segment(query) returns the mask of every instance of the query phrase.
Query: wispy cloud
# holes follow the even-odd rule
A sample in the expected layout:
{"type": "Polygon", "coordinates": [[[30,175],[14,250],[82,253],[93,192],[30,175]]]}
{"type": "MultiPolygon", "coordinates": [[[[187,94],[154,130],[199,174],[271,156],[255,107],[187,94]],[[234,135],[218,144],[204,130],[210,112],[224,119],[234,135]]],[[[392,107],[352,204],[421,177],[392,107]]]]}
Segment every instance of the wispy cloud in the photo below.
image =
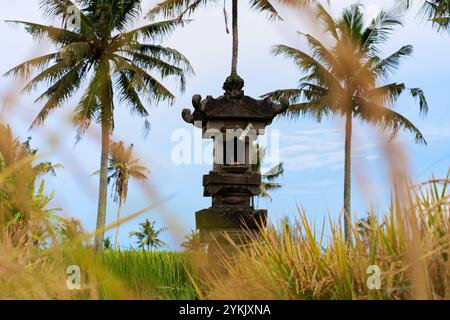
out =
{"type": "Polygon", "coordinates": [[[434,141],[445,140],[450,139],[450,128],[431,128],[423,130],[423,133],[426,139],[430,142],[430,141],[434,141]]]}
{"type": "MultiPolygon", "coordinates": [[[[315,130],[305,130],[307,131],[296,130],[287,135],[282,135],[280,153],[281,159],[288,170],[300,171],[323,168],[333,170],[338,169],[342,169],[344,164],[344,137],[342,132],[337,129],[326,129],[324,130],[319,129],[315,130]]],[[[379,157],[376,148],[376,141],[372,141],[362,144],[354,144],[352,151],[352,155],[353,159],[365,159],[369,161],[378,159],[379,157]]]]}
{"type": "Polygon", "coordinates": [[[303,183],[295,186],[284,192],[291,195],[294,195],[317,194],[319,189],[322,192],[326,192],[338,186],[338,182],[337,181],[329,180],[318,180],[320,181],[315,181],[303,183]]]}

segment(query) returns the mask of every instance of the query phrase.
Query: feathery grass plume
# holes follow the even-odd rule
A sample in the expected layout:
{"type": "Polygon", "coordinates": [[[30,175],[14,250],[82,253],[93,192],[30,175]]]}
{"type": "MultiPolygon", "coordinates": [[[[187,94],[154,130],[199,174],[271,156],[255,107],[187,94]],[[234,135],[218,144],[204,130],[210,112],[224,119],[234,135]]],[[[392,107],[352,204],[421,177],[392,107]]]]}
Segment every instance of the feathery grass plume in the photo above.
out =
{"type": "Polygon", "coordinates": [[[291,225],[271,226],[266,230],[261,230],[262,238],[246,247],[235,247],[238,252],[234,258],[225,260],[227,275],[210,274],[203,282],[205,295],[211,299],[450,299],[450,263],[449,259],[450,239],[450,197],[448,191],[450,182],[448,178],[439,180],[434,179],[417,186],[410,186],[410,199],[402,203],[394,192],[390,209],[386,214],[379,218],[372,211],[362,233],[360,225],[352,224],[351,229],[354,242],[349,246],[346,242],[339,225],[329,221],[330,234],[324,234],[325,220],[321,232],[308,219],[305,212],[299,209],[299,219],[291,225]],[[377,266],[381,272],[381,286],[377,291],[368,285],[370,266],[377,266]]]}
{"type": "Polygon", "coordinates": [[[49,174],[55,174],[55,170],[61,166],[46,162],[36,163],[38,158],[37,151],[31,148],[30,138],[25,142],[20,142],[14,135],[10,127],[0,123],[0,237],[5,237],[18,247],[35,246],[46,246],[49,242],[54,242],[54,225],[58,218],[55,214],[58,209],[50,208],[49,205],[55,193],[45,194],[45,176],[49,174]]]}

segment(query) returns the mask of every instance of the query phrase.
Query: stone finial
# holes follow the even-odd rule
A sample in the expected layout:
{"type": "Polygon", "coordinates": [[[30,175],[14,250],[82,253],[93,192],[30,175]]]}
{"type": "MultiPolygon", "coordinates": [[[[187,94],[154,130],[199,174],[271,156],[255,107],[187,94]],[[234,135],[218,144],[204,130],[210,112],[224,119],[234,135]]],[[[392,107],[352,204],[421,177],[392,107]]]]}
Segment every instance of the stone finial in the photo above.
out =
{"type": "Polygon", "coordinates": [[[240,98],[244,97],[244,93],[243,89],[244,85],[244,80],[238,75],[234,73],[227,77],[227,78],[223,86],[223,88],[225,91],[225,96],[227,96],[231,98],[240,98]]]}

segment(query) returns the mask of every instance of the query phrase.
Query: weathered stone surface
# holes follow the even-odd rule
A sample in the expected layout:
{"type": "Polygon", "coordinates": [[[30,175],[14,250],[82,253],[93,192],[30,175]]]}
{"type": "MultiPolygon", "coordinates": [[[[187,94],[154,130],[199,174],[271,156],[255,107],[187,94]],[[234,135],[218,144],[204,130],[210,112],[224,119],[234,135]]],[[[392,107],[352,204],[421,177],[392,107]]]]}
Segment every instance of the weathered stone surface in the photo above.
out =
{"type": "Polygon", "coordinates": [[[196,218],[197,226],[200,230],[212,228],[220,228],[224,229],[229,228],[237,228],[242,227],[252,229],[258,229],[258,226],[265,225],[267,220],[267,210],[256,210],[252,207],[248,206],[236,206],[232,207],[228,206],[213,206],[213,207],[196,212],[196,218]]]}
{"type": "Polygon", "coordinates": [[[242,193],[240,194],[251,196],[257,196],[260,192],[261,176],[259,173],[251,172],[240,174],[232,174],[221,171],[212,171],[203,177],[203,185],[205,189],[204,196],[213,196],[226,193],[237,194],[242,193]]]}
{"type": "Polygon", "coordinates": [[[274,104],[267,99],[259,100],[244,95],[244,92],[239,88],[240,84],[229,83],[228,78],[224,85],[225,94],[217,98],[208,95],[203,101],[200,95],[195,95],[192,100],[194,112],[188,109],[182,110],[182,116],[185,121],[192,124],[197,121],[204,122],[219,120],[235,121],[242,120],[248,123],[253,122],[261,122],[269,125],[277,115],[286,111],[288,107],[287,103],[280,105],[274,104]]]}
{"type": "Polygon", "coordinates": [[[225,82],[223,87],[225,91],[223,96],[216,98],[209,96],[204,99],[199,95],[195,95],[192,100],[194,111],[186,109],[182,111],[182,116],[185,121],[203,129],[205,139],[215,138],[215,161],[213,170],[203,177],[204,196],[212,198],[212,207],[196,212],[196,221],[202,241],[212,243],[224,240],[227,233],[234,240],[244,241],[249,230],[258,233],[259,227],[267,225],[267,210],[257,210],[253,207],[251,198],[260,195],[261,174],[252,170],[249,154],[249,146],[252,142],[243,142],[246,152],[246,156],[227,162],[229,157],[234,156],[234,151],[230,155],[227,147],[221,140],[205,133],[211,129],[215,129],[219,134],[220,138],[227,129],[247,131],[247,126],[259,131],[254,135],[264,134],[264,128],[271,123],[277,115],[287,110],[288,104],[277,105],[267,100],[257,100],[245,95],[243,90],[244,82],[238,75],[232,74],[225,82]],[[223,157],[227,161],[219,162],[223,157]]]}

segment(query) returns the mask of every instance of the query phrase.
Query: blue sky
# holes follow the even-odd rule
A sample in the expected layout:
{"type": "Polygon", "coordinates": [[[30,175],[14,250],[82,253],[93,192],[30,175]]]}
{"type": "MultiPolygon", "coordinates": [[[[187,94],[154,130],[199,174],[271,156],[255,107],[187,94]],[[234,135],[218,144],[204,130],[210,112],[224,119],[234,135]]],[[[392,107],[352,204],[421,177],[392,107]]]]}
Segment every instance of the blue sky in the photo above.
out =
{"type": "MultiPolygon", "coordinates": [[[[210,165],[173,165],[170,152],[177,143],[170,138],[175,130],[186,129],[193,133],[194,129],[183,122],[180,115],[182,108],[191,108],[191,96],[195,94],[218,96],[222,94],[221,86],[230,69],[231,36],[226,34],[221,5],[204,8],[194,15],[191,23],[174,33],[165,44],[182,52],[191,60],[197,75],[190,79],[185,93],[177,95],[177,100],[173,108],[162,104],[156,108],[150,107],[151,132],[145,140],[142,136],[142,120],[129,115],[125,106],[117,106],[115,138],[134,144],[141,160],[151,168],[150,180],[146,186],[132,181],[128,200],[124,207],[124,214],[130,214],[162,199],[170,198],[164,205],[121,227],[121,245],[129,246],[128,232],[137,228],[137,224],[147,218],[157,220],[158,226],[170,228],[163,238],[174,249],[178,248],[180,241],[195,226],[194,211],[210,206],[210,200],[202,197],[202,175],[210,170],[210,165]],[[149,199],[148,188],[155,190],[155,194],[149,199]]],[[[393,81],[406,83],[407,87],[421,87],[426,93],[431,109],[426,118],[418,113],[418,105],[408,96],[401,98],[395,109],[414,121],[429,142],[428,146],[415,145],[410,137],[401,134],[399,138],[409,159],[404,165],[410,167],[413,180],[422,182],[433,174],[443,177],[450,167],[450,100],[448,96],[450,77],[447,61],[450,54],[450,34],[438,34],[427,24],[417,19],[414,11],[404,17],[405,27],[397,30],[385,48],[386,56],[406,44],[413,44],[415,49],[413,57],[405,60],[393,81]]],[[[280,155],[287,171],[281,180],[283,189],[273,194],[273,202],[259,201],[259,207],[268,209],[272,217],[297,216],[297,206],[304,208],[310,219],[320,222],[329,214],[337,220],[342,206],[343,180],[343,122],[338,118],[326,120],[319,124],[307,118],[291,121],[280,118],[270,128],[279,130],[281,136],[280,155]]],[[[33,102],[43,88],[25,96],[16,95],[22,85],[11,79],[2,77],[0,81],[0,100],[12,102],[9,107],[2,106],[1,120],[12,125],[17,136],[23,138],[33,136],[33,146],[39,148],[45,158],[64,166],[56,178],[47,178],[47,191],[57,191],[52,206],[64,208],[64,215],[80,219],[87,231],[95,228],[97,201],[97,178],[89,175],[99,167],[98,127],[93,127],[75,147],[75,132],[67,120],[76,103],[76,99],[70,100],[63,109],[52,114],[43,127],[28,132],[28,128],[41,106],[33,102]]],[[[282,58],[270,56],[270,46],[282,43],[306,50],[305,42],[296,32],[308,32],[322,38],[311,12],[295,11],[280,7],[284,22],[269,22],[264,15],[250,11],[247,1],[242,1],[240,17],[240,51],[239,72],[246,82],[246,94],[255,97],[275,89],[295,87],[301,75],[292,63],[282,58]]],[[[380,213],[386,210],[390,191],[386,161],[380,146],[381,138],[377,130],[369,126],[356,124],[354,136],[353,209],[361,218],[372,205],[380,213]]],[[[0,13],[1,73],[30,57],[49,52],[52,48],[46,43],[36,44],[22,29],[8,25],[2,20],[15,19],[49,23],[42,16],[37,0],[2,1],[0,13]]],[[[361,1],[370,11],[373,6],[389,7],[393,1],[361,1]]],[[[351,1],[333,0],[330,10],[336,14],[351,1]]],[[[111,200],[108,207],[108,222],[114,222],[116,207],[111,200]]],[[[153,1],[143,1],[145,9],[151,7],[153,1]]],[[[168,86],[176,91],[174,83],[167,81],[168,86]]]]}

